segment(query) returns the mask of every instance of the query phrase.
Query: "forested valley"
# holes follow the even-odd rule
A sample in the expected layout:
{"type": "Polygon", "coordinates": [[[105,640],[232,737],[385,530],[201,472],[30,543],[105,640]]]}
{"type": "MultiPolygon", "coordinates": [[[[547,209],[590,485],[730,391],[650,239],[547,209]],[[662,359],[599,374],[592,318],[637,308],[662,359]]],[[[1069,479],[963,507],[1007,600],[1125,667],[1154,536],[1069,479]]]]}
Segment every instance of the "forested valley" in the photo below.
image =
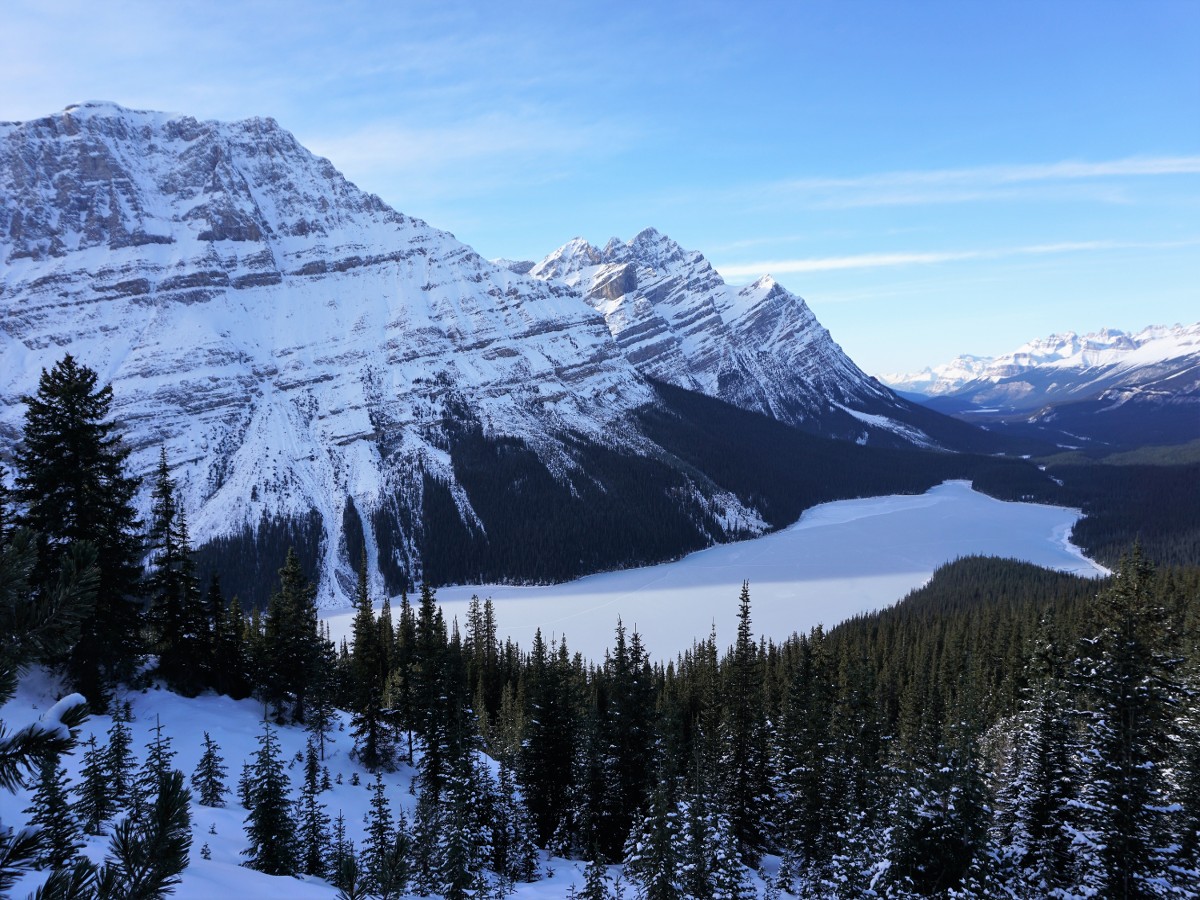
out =
{"type": "Polygon", "coordinates": [[[160,897],[186,876],[195,808],[238,804],[245,810],[245,865],[267,874],[324,878],[344,897],[503,896],[543,877],[549,856],[586,861],[586,877],[560,891],[577,898],[920,897],[1186,897],[1200,884],[1200,571],[1186,554],[1169,566],[1139,545],[1126,546],[1111,578],[1100,583],[997,559],[960,559],[892,608],[782,640],[755,635],[751,584],[742,588],[736,639],[723,647],[713,634],[663,663],[622,623],[604,660],[588,660],[539,633],[529,648],[498,640],[493,604],[477,600],[465,622],[446,622],[428,585],[391,603],[371,594],[362,563],[352,641],[336,646],[319,625],[313,587],[296,552],[278,561],[278,583],[266,607],[245,609],[217,579],[201,584],[165,452],[155,479],[151,521],[138,523],[119,428],[106,419],[112,392],[67,356],[31,395],[9,494],[0,499],[0,700],[14,695],[21,672],[35,664],[58,671],[71,691],[40,725],[0,733],[0,789],[35,788],[31,807],[0,834],[0,893],[7,895],[32,866],[43,872],[38,897],[160,897]],[[167,722],[160,722],[141,766],[135,764],[124,695],[160,686],[187,697],[211,693],[259,700],[266,712],[256,754],[224,763],[216,721],[195,772],[176,771],[167,722]],[[359,832],[326,803],[325,744],[343,714],[349,714],[357,778],[372,782],[371,812],[359,832]],[[415,813],[395,815],[380,773],[414,768],[415,813]],[[310,740],[293,790],[277,733],[303,727],[310,740]],[[87,712],[113,716],[107,740],[73,746],[87,712]],[[72,750],[83,753],[80,781],[68,788],[61,758],[72,750]],[[85,834],[109,837],[102,864],[81,854],[85,834]]]}

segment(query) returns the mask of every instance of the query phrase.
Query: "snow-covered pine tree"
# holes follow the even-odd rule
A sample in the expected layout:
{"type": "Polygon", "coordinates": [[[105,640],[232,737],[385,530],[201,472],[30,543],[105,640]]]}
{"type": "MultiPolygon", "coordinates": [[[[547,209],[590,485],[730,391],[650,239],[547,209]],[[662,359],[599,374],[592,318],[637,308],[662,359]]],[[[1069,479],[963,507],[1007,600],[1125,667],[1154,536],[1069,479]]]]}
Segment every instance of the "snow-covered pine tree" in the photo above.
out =
{"type": "Polygon", "coordinates": [[[615,900],[612,878],[608,875],[608,867],[601,858],[597,857],[588,863],[584,873],[584,886],[574,894],[577,900],[615,900]]]}
{"type": "MultiPolygon", "coordinates": [[[[53,592],[60,565],[74,553],[74,546],[87,542],[95,546],[97,574],[94,601],[80,620],[78,635],[66,655],[65,670],[72,684],[87,696],[94,711],[104,710],[115,681],[132,673],[141,648],[140,605],[136,602],[141,574],[139,524],[132,501],[139,481],[125,471],[129,451],[109,416],[112,400],[112,386],[97,388],[97,374],[68,354],[49,371],[43,369],[36,394],[21,397],[26,406],[23,440],[15,449],[16,499],[23,509],[19,522],[38,533],[39,553],[30,581],[37,592],[53,592]]],[[[61,657],[49,661],[61,664],[61,657]]]]}
{"type": "Polygon", "coordinates": [[[322,657],[315,600],[316,588],[305,577],[294,549],[290,549],[283,567],[279,571],[281,589],[270,596],[259,658],[262,663],[262,689],[264,700],[275,709],[277,716],[289,715],[293,721],[305,723],[310,692],[319,673],[322,657]]]}
{"type": "Polygon", "coordinates": [[[683,809],[684,827],[683,843],[680,848],[681,866],[684,887],[689,896],[709,898],[713,900],[754,900],[757,895],[737,851],[737,842],[731,823],[699,782],[683,809]]]}
{"type": "Polygon", "coordinates": [[[683,823],[676,803],[671,799],[670,786],[660,779],[652,793],[649,809],[634,826],[625,847],[625,872],[634,884],[636,900],[682,900],[685,895],[682,881],[679,851],[685,844],[683,823]]]}
{"type": "Polygon", "coordinates": [[[484,773],[470,754],[465,754],[452,769],[447,784],[442,818],[443,826],[438,843],[436,873],[438,884],[437,891],[448,900],[464,900],[481,895],[488,890],[489,884],[486,867],[492,853],[492,826],[481,813],[487,806],[484,794],[484,773]]]}
{"type": "Polygon", "coordinates": [[[344,813],[340,809],[333,821],[331,836],[331,852],[328,870],[330,882],[339,889],[339,897],[353,898],[366,897],[368,886],[358,861],[353,841],[347,835],[344,813]]]}
{"type": "Polygon", "coordinates": [[[1096,637],[1088,642],[1091,658],[1082,660],[1077,673],[1078,688],[1086,701],[1081,714],[1084,725],[1081,804],[1085,813],[1082,834],[1094,850],[1095,864],[1082,886],[1109,898],[1165,897],[1178,885],[1175,863],[1176,845],[1170,843],[1179,806],[1167,795],[1170,785],[1164,770],[1174,741],[1175,713],[1182,690],[1177,674],[1181,659],[1170,652],[1178,636],[1170,633],[1168,614],[1156,590],[1153,568],[1138,548],[1122,559],[1112,583],[1096,597],[1096,637]]]}
{"type": "Polygon", "coordinates": [[[73,807],[86,834],[99,835],[103,833],[105,823],[115,815],[116,811],[110,773],[108,768],[105,750],[100,747],[95,736],[91,735],[84,745],[85,749],[81,761],[81,779],[76,788],[77,799],[73,807]]]}
{"type": "Polygon", "coordinates": [[[828,863],[833,851],[832,840],[836,830],[837,799],[834,795],[833,758],[830,754],[831,728],[835,695],[835,681],[822,627],[817,626],[810,634],[799,639],[799,656],[784,696],[782,714],[775,742],[775,792],[779,805],[777,838],[785,853],[784,877],[789,877],[804,869],[818,870],[828,863]]]}
{"type": "Polygon", "coordinates": [[[721,767],[724,777],[722,802],[729,815],[743,860],[750,864],[756,864],[763,846],[767,825],[769,771],[763,691],[762,664],[751,626],[751,608],[748,582],[744,582],[740,593],[737,638],[726,676],[725,711],[723,723],[724,751],[721,767]]]}
{"type": "Polygon", "coordinates": [[[315,877],[325,877],[328,873],[331,839],[329,830],[330,820],[326,805],[320,801],[321,788],[320,777],[321,770],[316,739],[310,737],[306,747],[304,781],[296,805],[297,832],[299,852],[299,867],[302,872],[315,877]]]}
{"type": "Polygon", "coordinates": [[[136,767],[136,762],[132,750],[133,735],[130,726],[133,720],[131,704],[127,701],[115,703],[112,714],[112,722],[107,734],[107,744],[105,752],[105,763],[112,788],[113,801],[119,807],[128,803],[134,786],[136,767]]]}
{"type": "Polygon", "coordinates": [[[574,750],[577,738],[572,699],[569,667],[563,663],[561,656],[546,645],[539,629],[535,633],[527,667],[525,690],[529,707],[526,731],[520,751],[518,771],[538,843],[543,846],[549,843],[568,814],[572,784],[574,779],[574,750]]]}
{"type": "Polygon", "coordinates": [[[379,874],[393,844],[395,830],[390,805],[382,778],[382,772],[377,769],[371,789],[372,795],[369,812],[366,818],[366,831],[364,836],[363,863],[369,884],[374,885],[379,882],[379,874]]]}
{"type": "Polygon", "coordinates": [[[24,811],[29,817],[29,824],[40,829],[38,836],[39,849],[37,859],[40,868],[63,868],[84,845],[80,824],[69,802],[68,795],[69,788],[66,772],[58,756],[48,756],[43,760],[30,806],[24,811]]]}
{"type": "Polygon", "coordinates": [[[156,717],[156,723],[152,730],[153,736],[146,745],[146,755],[136,777],[133,780],[130,795],[130,816],[136,819],[144,815],[161,789],[161,783],[172,771],[172,763],[176,753],[172,746],[171,736],[165,733],[160,719],[156,717]]]}
{"type": "Polygon", "coordinates": [[[369,770],[375,770],[381,763],[382,730],[384,681],[387,673],[383,671],[379,635],[368,589],[366,554],[364,550],[359,566],[357,587],[354,601],[355,615],[352,627],[351,683],[353,691],[351,732],[355,741],[355,753],[362,764],[369,770]]]}
{"type": "Polygon", "coordinates": [[[513,882],[531,882],[538,879],[538,849],[532,838],[532,827],[526,810],[517,793],[511,768],[502,761],[499,766],[499,773],[494,798],[492,818],[493,826],[491,868],[501,876],[513,882]]]}
{"type": "Polygon", "coordinates": [[[271,875],[293,875],[297,870],[296,826],[292,816],[292,805],[289,800],[290,783],[281,759],[278,738],[269,723],[265,722],[251,769],[251,781],[248,792],[249,808],[245,830],[250,846],[241,853],[247,857],[246,866],[271,875]]]}
{"type": "Polygon", "coordinates": [[[384,855],[377,861],[375,879],[374,894],[381,900],[395,900],[408,894],[413,875],[413,841],[405,812],[401,809],[398,815],[391,844],[384,855]]]}
{"type": "Polygon", "coordinates": [[[198,803],[203,806],[220,807],[225,805],[224,796],[230,792],[226,784],[227,770],[219,747],[206,730],[204,736],[204,750],[191,779],[192,788],[198,794],[198,803]]]}
{"type": "Polygon", "coordinates": [[[1018,715],[1012,751],[999,781],[990,839],[995,855],[992,880],[1013,896],[1034,899],[1055,891],[1068,889],[1073,882],[1072,870],[1079,854],[1073,846],[1075,793],[1072,760],[1078,751],[1071,700],[1066,689],[1061,654],[1051,638],[1048,624],[1044,624],[1030,663],[1030,684],[1018,715]]]}

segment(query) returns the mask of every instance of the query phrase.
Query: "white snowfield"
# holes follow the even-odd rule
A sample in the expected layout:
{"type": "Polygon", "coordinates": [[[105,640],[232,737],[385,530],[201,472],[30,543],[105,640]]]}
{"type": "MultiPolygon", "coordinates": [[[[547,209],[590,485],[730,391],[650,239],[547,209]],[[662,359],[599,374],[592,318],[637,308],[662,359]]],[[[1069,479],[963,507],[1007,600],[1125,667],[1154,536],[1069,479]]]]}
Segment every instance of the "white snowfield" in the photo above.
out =
{"type": "MultiPolygon", "coordinates": [[[[191,700],[161,689],[119,695],[131,702],[134,720],[131,726],[134,754],[140,767],[157,720],[177,753],[172,765],[190,777],[202,755],[205,731],[216,741],[228,772],[227,784],[235,792],[242,765],[256,754],[264,720],[264,705],[254,700],[238,700],[207,694],[191,700]]],[[[194,798],[191,805],[192,837],[190,863],[172,897],[178,900],[245,900],[333,900],[338,891],[321,878],[271,877],[242,866],[247,841],[243,827],[247,813],[233,793],[223,808],[201,807],[194,798]],[[212,859],[202,858],[206,844],[212,859]]],[[[346,713],[338,718],[344,728],[334,731],[323,763],[331,770],[332,789],[319,795],[331,818],[343,813],[348,834],[360,850],[363,845],[364,817],[370,809],[372,777],[350,755],[353,744],[346,713]],[[361,784],[350,783],[356,774],[361,784]]],[[[24,678],[16,695],[0,709],[0,720],[11,730],[45,720],[62,686],[38,669],[24,678]]],[[[553,870],[553,877],[518,886],[517,900],[549,900],[566,896],[572,883],[582,888],[585,863],[543,856],[543,870],[553,870]]],[[[295,798],[303,782],[303,765],[294,759],[306,746],[307,734],[301,726],[274,727],[295,798]]],[[[393,817],[403,808],[411,827],[417,798],[409,791],[416,770],[402,763],[397,771],[382,775],[393,817]]],[[[32,788],[10,793],[0,790],[0,822],[6,827],[26,824],[32,788]]],[[[85,743],[92,734],[104,748],[112,721],[110,716],[91,716],[80,729],[79,740],[85,743]]],[[[20,899],[33,893],[49,873],[44,871],[26,875],[9,896],[20,899]]],[[[83,746],[63,759],[72,788],[79,783],[83,746]]],[[[99,864],[104,858],[109,838],[91,836],[83,853],[99,864]]]]}
{"type": "MultiPolygon", "coordinates": [[[[448,621],[456,617],[462,626],[471,595],[493,598],[501,641],[508,636],[527,649],[537,628],[546,640],[565,637],[569,648],[599,662],[612,644],[618,617],[631,632],[635,626],[654,659],[670,659],[707,636],[715,623],[721,648],[733,642],[739,593],[743,579],[750,583],[754,632],[778,640],[821,624],[828,628],[847,618],[890,605],[927,581],[938,566],[963,556],[980,554],[1016,558],[1049,568],[1095,577],[1109,573],[1068,542],[1069,531],[1082,514],[1077,510],[1037,504],[1002,502],[975,491],[965,481],[949,481],[921,495],[902,495],[834,502],[810,509],[790,528],[752,540],[708,548],[671,563],[601,574],[554,586],[477,585],[442,588],[436,593],[448,621]]],[[[335,642],[351,635],[352,610],[325,611],[335,642]]]]}

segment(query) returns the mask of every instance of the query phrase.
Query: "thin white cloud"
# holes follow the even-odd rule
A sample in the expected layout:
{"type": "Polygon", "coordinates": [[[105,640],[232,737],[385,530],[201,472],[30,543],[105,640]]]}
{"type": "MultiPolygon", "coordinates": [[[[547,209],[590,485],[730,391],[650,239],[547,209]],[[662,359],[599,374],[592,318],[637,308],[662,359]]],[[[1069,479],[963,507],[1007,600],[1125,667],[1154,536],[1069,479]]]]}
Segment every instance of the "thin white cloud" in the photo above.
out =
{"type": "Polygon", "coordinates": [[[1156,242],[1090,241],[1062,242],[1014,247],[948,251],[873,253],[826,257],[787,259],[715,266],[723,277],[734,279],[757,276],[766,273],[775,275],[857,269],[936,264],[963,261],[1027,256],[1139,249],[1174,249],[1200,245],[1200,237],[1183,240],[1156,242]]]}
{"type": "Polygon", "coordinates": [[[1128,195],[1119,188],[1122,181],[1133,178],[1200,175],[1200,155],[1142,156],[1102,161],[1065,160],[1060,162],[875,173],[846,177],[823,177],[790,179],[751,189],[762,197],[798,202],[818,209],[963,203],[996,200],[1021,200],[1045,197],[1049,191],[1066,198],[1075,197],[1114,203],[1128,202],[1128,195]]]}

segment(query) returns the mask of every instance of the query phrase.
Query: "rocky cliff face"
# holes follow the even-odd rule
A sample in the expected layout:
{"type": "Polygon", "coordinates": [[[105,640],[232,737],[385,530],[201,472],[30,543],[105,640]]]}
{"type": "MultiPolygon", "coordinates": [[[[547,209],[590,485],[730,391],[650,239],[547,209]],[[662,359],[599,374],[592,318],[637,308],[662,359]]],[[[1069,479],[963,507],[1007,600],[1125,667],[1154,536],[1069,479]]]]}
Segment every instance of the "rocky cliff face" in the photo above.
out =
{"type": "Polygon", "coordinates": [[[576,288],[603,317],[626,358],[647,376],[716,397],[807,430],[851,440],[885,442],[922,446],[957,445],[963,434],[942,432],[938,423],[862,372],[846,355],[816,319],[804,300],[766,276],[745,287],[728,286],[700,252],[688,251],[653,229],[647,229],[626,243],[615,238],[600,249],[579,238],[565,244],[527,271],[536,278],[576,288]]]}

